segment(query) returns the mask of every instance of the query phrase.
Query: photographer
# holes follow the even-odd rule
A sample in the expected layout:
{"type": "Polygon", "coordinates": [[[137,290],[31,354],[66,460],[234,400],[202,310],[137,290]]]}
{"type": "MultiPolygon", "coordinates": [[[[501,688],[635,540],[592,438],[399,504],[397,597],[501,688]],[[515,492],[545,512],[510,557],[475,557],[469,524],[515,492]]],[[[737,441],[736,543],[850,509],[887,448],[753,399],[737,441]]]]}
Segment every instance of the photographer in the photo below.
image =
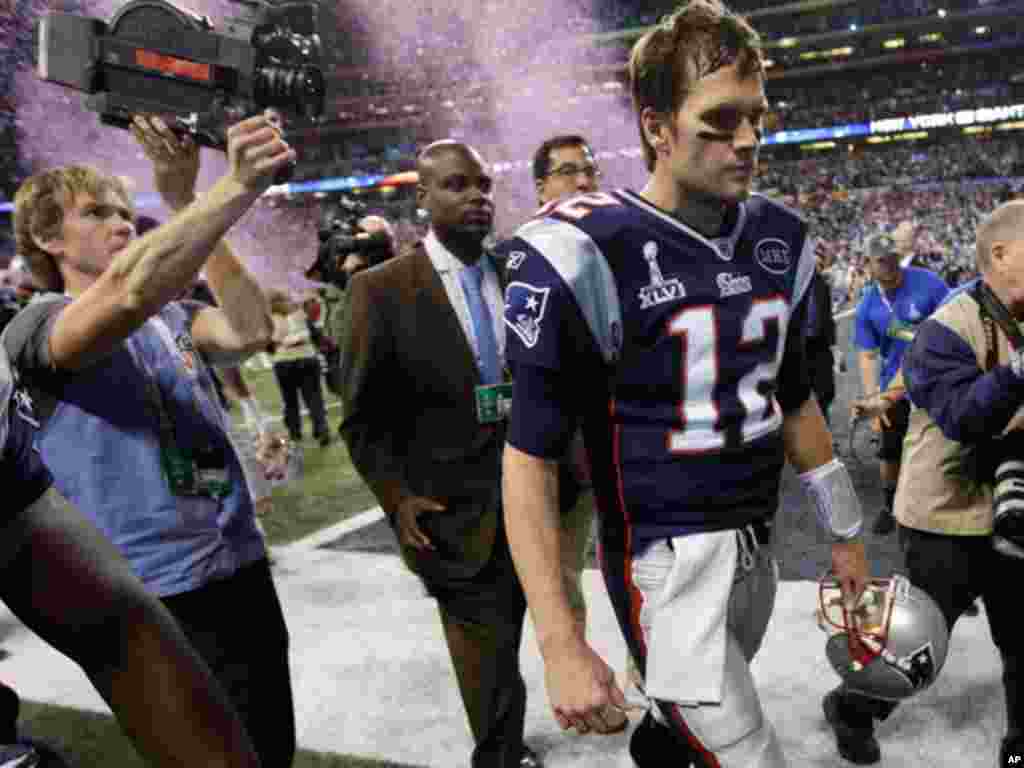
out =
{"type": "Polygon", "coordinates": [[[326,359],[326,378],[328,390],[341,397],[340,376],[347,302],[345,298],[349,281],[357,273],[386,261],[397,255],[396,238],[391,224],[380,215],[364,215],[366,206],[343,198],[339,203],[326,211],[319,230],[320,246],[316,260],[306,273],[307,278],[323,284],[318,293],[317,318],[310,317],[311,339],[326,359]]]}
{"type": "MultiPolygon", "coordinates": [[[[993,509],[994,475],[1005,459],[1023,459],[1024,387],[1024,341],[1013,325],[1024,317],[1024,201],[1000,205],[977,229],[977,255],[981,278],[958,293],[921,324],[903,362],[903,379],[912,404],[894,507],[909,579],[936,600],[950,629],[979,595],[984,600],[992,637],[1002,659],[1008,725],[999,765],[1018,763],[1024,753],[1024,658],[1015,624],[1019,606],[1012,585],[1024,579],[1024,541],[1011,532],[1020,515],[1008,514],[1004,520],[993,509]],[[1002,525],[1012,529],[1005,535],[1017,556],[1005,552],[1002,525]],[[1019,341],[1011,343],[1003,326],[1019,341]]],[[[896,705],[840,690],[835,705],[840,752],[851,761],[865,765],[880,760],[880,750],[873,733],[873,719],[885,719],[896,705]]],[[[862,406],[870,416],[885,414],[888,400],[900,397],[898,386],[862,406]]]]}
{"type": "Polygon", "coordinates": [[[32,176],[18,189],[14,215],[17,246],[48,295],[38,297],[11,321],[3,336],[4,346],[37,408],[41,427],[35,443],[63,495],[79,506],[120,550],[149,591],[161,599],[232,700],[246,726],[264,768],[284,768],[292,763],[295,747],[287,630],[269,568],[265,543],[255,523],[252,499],[200,352],[219,365],[233,365],[268,345],[272,327],[263,291],[222,237],[295,158],[271,113],[247,119],[228,128],[228,170],[203,196],[195,197],[200,155],[194,141],[179,138],[159,119],[135,118],[134,134],[153,164],[156,189],[175,214],[167,223],[136,239],[131,201],[120,180],[86,166],[61,167],[32,176]],[[176,301],[203,268],[220,308],[176,301]],[[238,606],[245,606],[245,621],[238,621],[238,606]]]}

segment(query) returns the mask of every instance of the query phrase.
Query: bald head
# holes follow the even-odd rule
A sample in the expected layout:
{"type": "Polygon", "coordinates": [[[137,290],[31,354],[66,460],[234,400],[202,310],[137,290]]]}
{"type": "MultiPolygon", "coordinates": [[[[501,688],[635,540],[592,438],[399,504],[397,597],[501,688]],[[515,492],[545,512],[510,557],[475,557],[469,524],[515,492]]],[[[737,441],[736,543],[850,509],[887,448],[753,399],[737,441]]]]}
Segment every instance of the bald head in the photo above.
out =
{"type": "Polygon", "coordinates": [[[437,165],[441,158],[453,155],[472,159],[482,166],[484,162],[479,153],[472,147],[462,142],[452,139],[443,139],[432,143],[422,150],[417,158],[417,168],[420,184],[427,184],[436,173],[437,165]]]}
{"type": "Polygon", "coordinates": [[[1007,243],[1024,240],[1024,200],[1014,200],[997,207],[978,227],[976,240],[977,264],[979,271],[985,273],[991,269],[994,249],[1003,248],[1007,243]]]}

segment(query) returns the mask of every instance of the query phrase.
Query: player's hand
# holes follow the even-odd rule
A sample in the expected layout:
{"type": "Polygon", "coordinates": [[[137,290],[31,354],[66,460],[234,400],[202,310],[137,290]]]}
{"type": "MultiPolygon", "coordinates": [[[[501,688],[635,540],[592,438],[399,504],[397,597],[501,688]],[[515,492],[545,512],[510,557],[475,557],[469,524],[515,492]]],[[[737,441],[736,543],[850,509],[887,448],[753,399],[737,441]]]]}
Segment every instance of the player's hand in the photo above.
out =
{"type": "Polygon", "coordinates": [[[181,210],[195,199],[195,188],[200,162],[199,147],[188,134],[180,137],[158,116],[145,115],[135,115],[131,127],[131,132],[153,165],[155,187],[166,204],[174,210],[181,210]]]}
{"type": "Polygon", "coordinates": [[[434,500],[425,497],[415,496],[406,496],[399,504],[395,515],[397,532],[400,544],[419,550],[434,550],[435,546],[424,532],[419,528],[419,514],[426,512],[442,512],[446,510],[445,506],[434,500]]]}
{"type": "Polygon", "coordinates": [[[545,666],[545,681],[551,707],[556,720],[563,731],[574,727],[581,735],[592,731],[609,732],[612,725],[606,722],[603,714],[610,705],[624,712],[626,707],[625,697],[615,678],[614,672],[604,661],[582,638],[574,635],[546,651],[544,656],[545,666]]]}
{"type": "Polygon", "coordinates": [[[296,153],[282,137],[279,117],[271,110],[267,110],[264,114],[252,117],[230,126],[227,132],[227,152],[231,176],[244,187],[253,191],[263,191],[274,183],[275,174],[296,160],[296,153]]]}
{"type": "Polygon", "coordinates": [[[850,541],[834,543],[832,547],[831,559],[832,563],[832,572],[839,584],[842,591],[844,602],[848,611],[852,611],[856,605],[869,580],[869,570],[863,540],[858,537],[850,541]]]}

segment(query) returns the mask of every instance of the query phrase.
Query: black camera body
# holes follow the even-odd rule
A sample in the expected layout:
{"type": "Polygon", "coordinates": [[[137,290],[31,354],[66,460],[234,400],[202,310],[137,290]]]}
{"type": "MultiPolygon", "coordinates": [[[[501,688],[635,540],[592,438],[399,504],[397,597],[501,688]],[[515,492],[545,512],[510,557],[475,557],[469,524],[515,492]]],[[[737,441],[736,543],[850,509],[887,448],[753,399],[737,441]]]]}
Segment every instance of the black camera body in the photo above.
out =
{"type": "Polygon", "coordinates": [[[390,239],[385,233],[373,233],[366,237],[358,222],[368,213],[365,203],[343,196],[338,200],[324,207],[318,230],[319,245],[316,260],[307,272],[307,276],[318,273],[323,281],[344,287],[349,275],[340,268],[347,254],[355,253],[363,257],[368,267],[376,266],[394,255],[390,239]]]}
{"type": "Polygon", "coordinates": [[[315,0],[290,0],[278,3],[244,2],[242,16],[227,22],[225,33],[214,32],[210,19],[191,13],[166,0],[130,0],[107,22],[75,14],[52,12],[38,20],[37,73],[43,79],[83,92],[87,108],[98,113],[102,123],[127,129],[134,114],[161,114],[177,132],[191,134],[199,144],[217,149],[226,148],[226,130],[229,124],[272,107],[291,118],[311,122],[323,114],[328,97],[324,55],[333,49],[335,22],[329,9],[315,0]]]}

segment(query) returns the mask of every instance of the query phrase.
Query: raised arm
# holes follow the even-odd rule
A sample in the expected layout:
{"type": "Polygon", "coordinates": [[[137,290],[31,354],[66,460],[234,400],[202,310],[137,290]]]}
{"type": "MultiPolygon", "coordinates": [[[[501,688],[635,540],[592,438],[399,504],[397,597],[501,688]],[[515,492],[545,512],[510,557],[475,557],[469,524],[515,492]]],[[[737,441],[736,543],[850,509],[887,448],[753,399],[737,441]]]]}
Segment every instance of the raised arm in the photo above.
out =
{"type": "Polygon", "coordinates": [[[206,195],[187,205],[168,222],[129,244],[95,282],[62,311],[56,320],[50,339],[51,357],[55,366],[67,370],[80,369],[109,354],[118,344],[167,303],[181,295],[191,283],[225,233],[272,182],[276,172],[294,159],[294,152],[280,137],[276,128],[267,116],[257,116],[231,126],[228,131],[229,170],[217,181],[206,195]]]}

